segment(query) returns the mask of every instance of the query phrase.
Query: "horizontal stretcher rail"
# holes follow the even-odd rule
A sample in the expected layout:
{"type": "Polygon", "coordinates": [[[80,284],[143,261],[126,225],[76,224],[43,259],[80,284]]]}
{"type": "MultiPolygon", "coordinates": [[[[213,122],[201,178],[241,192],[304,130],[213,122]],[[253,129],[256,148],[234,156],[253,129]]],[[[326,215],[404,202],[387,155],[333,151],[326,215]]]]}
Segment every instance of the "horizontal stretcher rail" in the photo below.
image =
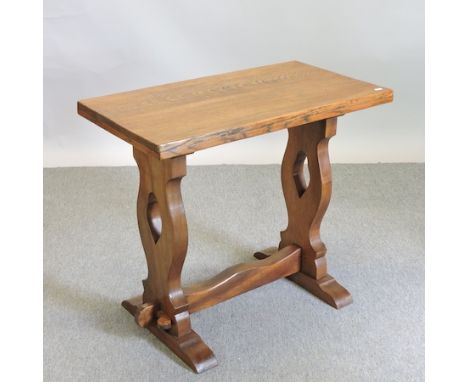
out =
{"type": "Polygon", "coordinates": [[[228,268],[212,278],[203,282],[198,283],[183,289],[188,303],[190,313],[196,312],[266,284],[295,273],[300,270],[301,251],[300,247],[292,245],[283,248],[265,259],[249,263],[238,264],[228,268]]]}

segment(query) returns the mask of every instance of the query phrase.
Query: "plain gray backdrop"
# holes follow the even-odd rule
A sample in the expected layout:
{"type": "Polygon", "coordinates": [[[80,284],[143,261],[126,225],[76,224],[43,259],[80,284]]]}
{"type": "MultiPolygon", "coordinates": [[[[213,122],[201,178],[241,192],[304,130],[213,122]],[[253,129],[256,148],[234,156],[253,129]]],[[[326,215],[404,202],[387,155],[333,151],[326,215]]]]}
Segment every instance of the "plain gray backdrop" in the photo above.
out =
{"type": "MultiPolygon", "coordinates": [[[[363,0],[357,1],[331,0],[325,1],[285,0],[170,1],[142,0],[136,1],[44,0],[44,167],[69,166],[124,165],[134,164],[130,146],[78,116],[76,112],[76,101],[85,98],[294,59],[394,89],[394,103],[347,115],[339,119],[338,134],[330,143],[332,162],[351,163],[374,162],[424,162],[424,0],[363,0]]],[[[287,135],[283,131],[206,150],[189,156],[189,164],[233,163],[280,163],[287,135]]]]}

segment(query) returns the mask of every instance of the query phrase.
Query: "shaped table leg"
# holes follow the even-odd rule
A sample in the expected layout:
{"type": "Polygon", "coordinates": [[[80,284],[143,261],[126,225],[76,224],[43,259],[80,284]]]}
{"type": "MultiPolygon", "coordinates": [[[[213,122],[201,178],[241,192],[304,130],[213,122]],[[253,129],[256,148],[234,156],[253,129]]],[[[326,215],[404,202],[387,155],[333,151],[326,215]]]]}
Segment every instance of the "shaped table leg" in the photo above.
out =
{"type": "MultiPolygon", "coordinates": [[[[352,299],[351,294],[327,273],[326,248],[320,237],[320,225],[330,201],[332,186],[332,179],[328,151],[328,140],[336,134],[337,118],[331,118],[288,129],[289,137],[282,164],[281,175],[283,190],[288,213],[288,225],[285,231],[281,232],[280,248],[290,245],[297,245],[302,249],[301,268],[300,272],[293,274],[289,278],[316,296],[335,308],[340,308],[351,303],[352,299]],[[307,186],[304,175],[304,165],[306,157],[310,176],[309,184],[307,186]]],[[[268,255],[256,252],[255,257],[261,259],[268,255]]]]}
{"type": "Polygon", "coordinates": [[[181,194],[180,185],[182,177],[186,175],[186,158],[183,156],[162,160],[152,154],[134,149],[134,156],[140,170],[140,185],[137,204],[138,224],[148,266],[148,277],[143,281],[144,291],[142,296],[125,301],[121,304],[133,315],[140,326],[146,327],[197,373],[204,371],[218,365],[213,353],[191,327],[187,301],[181,286],[181,274],[187,250],[188,240],[187,224],[181,194]]]}

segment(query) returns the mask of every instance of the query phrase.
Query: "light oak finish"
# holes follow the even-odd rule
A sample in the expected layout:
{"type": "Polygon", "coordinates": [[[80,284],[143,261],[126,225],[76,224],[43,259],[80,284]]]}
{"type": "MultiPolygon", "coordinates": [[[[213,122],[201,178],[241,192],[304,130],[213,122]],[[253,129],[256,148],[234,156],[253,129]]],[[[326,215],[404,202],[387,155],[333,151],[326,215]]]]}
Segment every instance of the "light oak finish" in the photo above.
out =
{"type": "Polygon", "coordinates": [[[336,134],[337,116],[392,100],[392,90],[349,78],[296,61],[85,100],[78,103],[78,111],[83,116],[132,144],[141,177],[137,201],[137,219],[149,274],[143,282],[143,295],[121,302],[123,306],[133,315],[138,325],[149,330],[198,374],[217,365],[215,355],[191,327],[191,314],[283,277],[287,277],[333,307],[340,308],[352,302],[350,293],[327,273],[326,248],[320,237],[320,226],[331,197],[331,168],[328,155],[328,140],[336,134]],[[281,235],[278,249],[269,255],[262,252],[255,253],[256,261],[232,266],[208,280],[189,286],[182,287],[181,276],[188,245],[187,223],[181,193],[181,182],[186,173],[186,155],[205,148],[286,128],[289,136],[281,170],[282,185],[288,213],[288,225],[281,235]],[[304,176],[304,165],[306,157],[311,181],[307,185],[304,176]]]}
{"type": "Polygon", "coordinates": [[[171,328],[172,324],[172,322],[170,318],[164,311],[161,310],[157,312],[157,326],[161,329],[165,330],[169,330],[171,328]]]}
{"type": "Polygon", "coordinates": [[[301,249],[294,245],[290,245],[283,248],[266,259],[255,263],[245,263],[236,265],[229,268],[212,278],[204,282],[183,289],[189,305],[189,313],[195,312],[221,302],[258,287],[276,280],[296,273],[300,270],[301,254],[301,249]]]}
{"type": "Polygon", "coordinates": [[[140,183],[137,202],[137,215],[140,234],[147,261],[148,273],[147,277],[143,282],[143,296],[124,301],[123,306],[134,315],[138,324],[147,328],[172,350],[197,373],[217,365],[217,362],[212,351],[191,328],[188,302],[181,285],[181,273],[187,250],[188,242],[187,225],[180,187],[181,179],[186,175],[186,160],[185,156],[163,160],[134,148],[134,157],[138,165],[140,174],[140,183]]]}
{"type": "MultiPolygon", "coordinates": [[[[217,366],[217,361],[212,351],[206,345],[197,333],[192,331],[181,337],[171,335],[168,331],[163,329],[158,326],[157,322],[153,320],[148,324],[147,329],[154,335],[192,369],[195,373],[201,373],[214,367],[217,366]]],[[[142,298],[139,296],[122,302],[123,307],[131,314],[135,315],[138,308],[142,303],[142,298]]],[[[150,368],[151,364],[148,364],[148,368],[150,368]]]]}
{"type": "MultiPolygon", "coordinates": [[[[320,237],[320,225],[331,198],[332,182],[332,177],[328,151],[328,140],[336,134],[337,118],[332,118],[325,120],[311,123],[289,130],[289,137],[282,164],[281,175],[283,190],[288,213],[288,225],[285,231],[281,231],[281,241],[278,247],[283,248],[292,244],[298,245],[302,251],[301,271],[288,277],[319,298],[336,308],[340,308],[351,303],[352,298],[349,292],[339,284],[327,273],[326,248],[320,237]],[[310,185],[306,186],[304,175],[304,164],[306,157],[310,176],[310,185]]],[[[260,252],[254,255],[259,259],[264,259],[268,256],[260,252]]]]}
{"type": "Polygon", "coordinates": [[[337,116],[391,101],[393,96],[392,90],[295,61],[283,63],[218,75],[83,100],[78,103],[78,113],[98,125],[142,150],[154,151],[163,159],[192,153],[209,147],[337,116]]]}
{"type": "Polygon", "coordinates": [[[134,314],[136,323],[141,327],[144,328],[148,326],[153,319],[154,315],[154,304],[150,303],[141,303],[137,308],[134,314]]]}

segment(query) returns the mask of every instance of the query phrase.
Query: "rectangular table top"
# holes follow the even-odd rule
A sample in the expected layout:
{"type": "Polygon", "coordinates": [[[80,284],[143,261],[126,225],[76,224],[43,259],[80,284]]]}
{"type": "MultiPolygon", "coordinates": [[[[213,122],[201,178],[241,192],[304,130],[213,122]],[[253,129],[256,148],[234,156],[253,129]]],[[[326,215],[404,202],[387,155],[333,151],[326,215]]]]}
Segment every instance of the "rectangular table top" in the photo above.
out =
{"type": "Polygon", "coordinates": [[[394,92],[390,89],[354,79],[296,61],[282,63],[141,89],[78,101],[78,113],[103,128],[134,145],[157,152],[162,159],[191,153],[209,147],[336,116],[392,101],[394,92]]]}

